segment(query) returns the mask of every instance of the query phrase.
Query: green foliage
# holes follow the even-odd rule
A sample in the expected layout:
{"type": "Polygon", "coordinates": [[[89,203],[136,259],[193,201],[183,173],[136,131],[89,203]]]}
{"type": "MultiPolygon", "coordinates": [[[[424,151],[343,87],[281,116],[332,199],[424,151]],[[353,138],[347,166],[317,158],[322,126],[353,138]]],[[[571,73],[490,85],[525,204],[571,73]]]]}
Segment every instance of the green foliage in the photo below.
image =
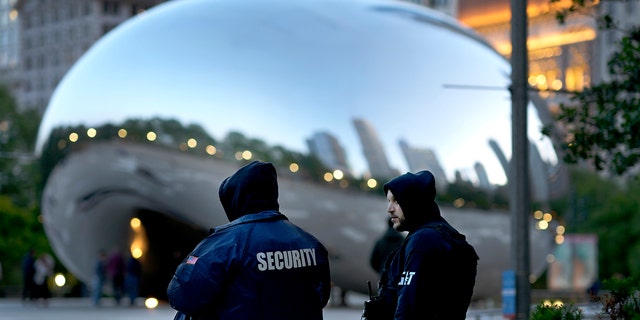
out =
{"type": "MultiPolygon", "coordinates": [[[[608,63],[610,80],[599,83],[580,92],[570,94],[570,102],[561,104],[556,118],[567,131],[559,133],[567,143],[561,147],[565,151],[564,160],[569,163],[577,163],[588,159],[597,170],[607,170],[621,175],[637,165],[640,160],[640,123],[640,54],[640,26],[633,26],[620,41],[608,63]]],[[[587,10],[595,1],[573,0],[570,7],[557,9],[558,22],[563,23],[568,16],[582,10],[587,10]]],[[[612,16],[602,15],[597,18],[601,29],[611,29],[616,27],[612,16]]],[[[550,136],[554,135],[552,124],[543,128],[543,134],[550,136]]]]}
{"type": "Polygon", "coordinates": [[[640,320],[640,298],[638,290],[640,289],[640,283],[637,278],[612,277],[603,282],[603,287],[606,291],[601,298],[604,313],[608,315],[613,320],[640,320]]]}
{"type": "Polygon", "coordinates": [[[582,319],[582,311],[578,308],[573,305],[568,305],[556,306],[548,304],[541,303],[536,306],[535,310],[531,313],[531,320],[578,320],[582,319]]]}
{"type": "Polygon", "coordinates": [[[551,205],[559,214],[566,226],[568,233],[590,233],[598,235],[598,250],[599,278],[604,279],[616,274],[624,274],[640,278],[640,262],[637,258],[640,254],[640,196],[640,179],[630,179],[622,183],[619,179],[607,178],[597,173],[576,168],[571,171],[572,190],[568,198],[564,202],[556,201],[551,205]]]}
{"type": "Polygon", "coordinates": [[[22,283],[21,274],[21,262],[24,255],[30,249],[34,249],[36,253],[47,252],[51,252],[47,239],[41,224],[37,218],[37,208],[27,209],[20,207],[14,205],[9,197],[5,196],[0,196],[0,256],[3,269],[3,276],[2,285],[19,285],[22,283]]]}

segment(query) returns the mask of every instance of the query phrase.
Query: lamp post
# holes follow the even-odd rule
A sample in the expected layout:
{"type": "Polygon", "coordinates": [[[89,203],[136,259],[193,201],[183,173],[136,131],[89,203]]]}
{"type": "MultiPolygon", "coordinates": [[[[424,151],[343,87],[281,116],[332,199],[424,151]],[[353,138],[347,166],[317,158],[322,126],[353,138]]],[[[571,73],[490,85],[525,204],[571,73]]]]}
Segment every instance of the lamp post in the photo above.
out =
{"type": "Polygon", "coordinates": [[[511,209],[512,221],[511,225],[512,263],[515,270],[516,306],[516,319],[528,319],[530,306],[530,291],[529,276],[530,272],[529,221],[530,202],[529,187],[529,174],[528,153],[529,143],[527,135],[527,107],[528,103],[527,84],[528,67],[527,44],[527,0],[511,0],[511,41],[512,45],[511,58],[511,88],[512,110],[512,162],[509,180],[512,184],[511,197],[511,209]]]}

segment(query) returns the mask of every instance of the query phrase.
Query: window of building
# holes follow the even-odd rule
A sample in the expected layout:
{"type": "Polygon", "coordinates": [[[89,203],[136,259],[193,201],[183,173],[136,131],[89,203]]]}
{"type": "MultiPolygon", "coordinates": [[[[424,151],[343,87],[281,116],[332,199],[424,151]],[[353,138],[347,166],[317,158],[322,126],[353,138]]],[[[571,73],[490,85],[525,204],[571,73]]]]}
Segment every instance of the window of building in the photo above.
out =
{"type": "Polygon", "coordinates": [[[104,1],[103,4],[103,13],[109,15],[117,15],[119,11],[119,2],[115,1],[104,1]]]}

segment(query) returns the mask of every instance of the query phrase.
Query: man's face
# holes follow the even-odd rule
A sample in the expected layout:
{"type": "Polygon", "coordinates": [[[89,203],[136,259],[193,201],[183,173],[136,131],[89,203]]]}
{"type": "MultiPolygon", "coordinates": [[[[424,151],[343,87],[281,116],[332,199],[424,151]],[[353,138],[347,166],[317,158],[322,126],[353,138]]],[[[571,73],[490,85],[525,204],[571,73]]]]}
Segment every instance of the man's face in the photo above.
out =
{"type": "Polygon", "coordinates": [[[390,218],[393,224],[393,228],[397,231],[404,231],[405,217],[402,209],[390,190],[387,193],[388,206],[387,211],[390,215],[390,218]]]}

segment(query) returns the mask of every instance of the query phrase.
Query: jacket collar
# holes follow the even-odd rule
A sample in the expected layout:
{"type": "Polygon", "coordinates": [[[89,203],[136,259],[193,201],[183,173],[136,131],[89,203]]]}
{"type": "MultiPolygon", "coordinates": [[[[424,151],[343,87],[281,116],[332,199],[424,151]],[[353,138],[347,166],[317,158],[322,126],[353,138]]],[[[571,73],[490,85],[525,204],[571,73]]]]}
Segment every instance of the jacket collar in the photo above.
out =
{"type": "Polygon", "coordinates": [[[253,214],[248,214],[240,217],[226,224],[210,229],[209,235],[232,227],[238,225],[248,223],[267,221],[278,220],[289,220],[286,216],[281,213],[277,211],[265,211],[253,214]]]}

